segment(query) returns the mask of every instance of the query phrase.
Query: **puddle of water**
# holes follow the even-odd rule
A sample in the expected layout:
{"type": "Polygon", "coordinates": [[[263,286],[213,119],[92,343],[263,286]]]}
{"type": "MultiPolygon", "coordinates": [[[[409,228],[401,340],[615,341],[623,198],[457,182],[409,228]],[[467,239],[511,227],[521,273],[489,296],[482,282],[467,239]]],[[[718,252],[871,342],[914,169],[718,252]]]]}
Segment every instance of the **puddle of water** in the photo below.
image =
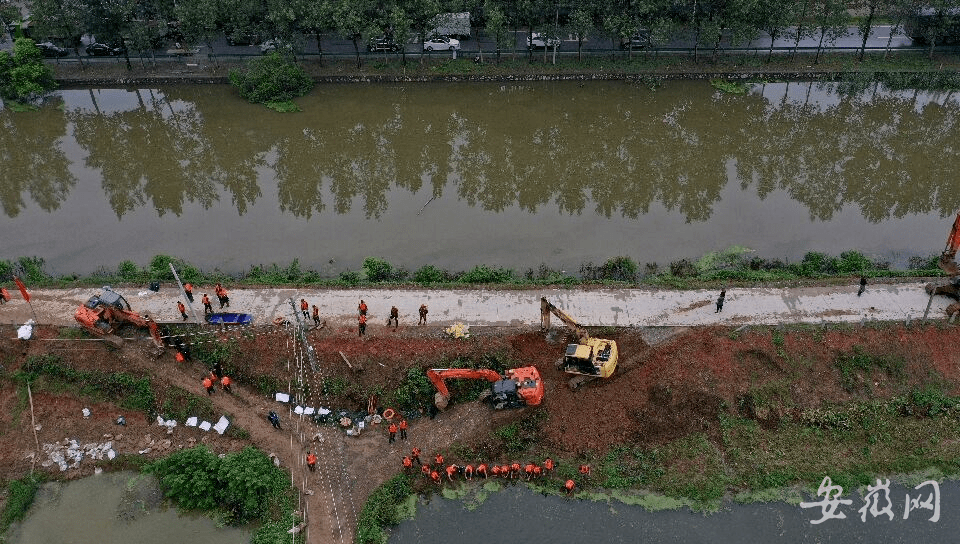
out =
{"type": "Polygon", "coordinates": [[[129,472],[99,475],[65,483],[53,482],[42,486],[25,521],[10,528],[7,541],[12,544],[71,544],[95,542],[99,544],[161,544],[193,542],[208,544],[233,544],[250,541],[250,531],[233,527],[218,528],[213,520],[205,516],[180,514],[175,508],[167,508],[162,505],[163,498],[154,478],[129,472]]]}

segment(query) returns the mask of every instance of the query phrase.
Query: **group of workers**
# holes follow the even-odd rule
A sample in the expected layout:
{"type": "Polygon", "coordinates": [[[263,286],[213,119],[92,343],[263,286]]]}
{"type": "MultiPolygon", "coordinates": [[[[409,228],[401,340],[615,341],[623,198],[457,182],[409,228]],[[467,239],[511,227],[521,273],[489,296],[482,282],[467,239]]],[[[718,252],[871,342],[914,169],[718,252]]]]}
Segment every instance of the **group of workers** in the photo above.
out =
{"type": "Polygon", "coordinates": [[[407,440],[407,434],[408,424],[406,419],[401,418],[399,423],[391,422],[388,427],[388,443],[392,444],[395,442],[397,433],[399,431],[401,440],[407,440]]]}
{"type": "MultiPolygon", "coordinates": [[[[225,288],[218,281],[214,288],[215,293],[218,299],[220,308],[229,307],[229,297],[225,288]]],[[[204,314],[207,315],[213,313],[213,308],[208,294],[204,293],[201,300],[204,307],[204,314]]],[[[183,287],[186,297],[190,303],[194,303],[193,286],[191,283],[184,283],[183,287]]],[[[187,321],[188,317],[184,304],[178,300],[177,303],[177,308],[181,315],[183,321],[187,321]]]]}
{"type": "MultiPolygon", "coordinates": [[[[546,458],[542,464],[531,462],[522,465],[518,462],[503,465],[486,463],[458,465],[454,463],[447,465],[442,455],[437,453],[432,464],[420,461],[421,450],[415,447],[408,456],[403,457],[402,464],[404,471],[408,472],[412,471],[415,463],[420,466],[420,473],[435,483],[441,484],[445,473],[447,481],[452,482],[461,475],[467,480],[473,480],[474,477],[486,479],[492,477],[530,481],[547,475],[555,469],[555,463],[550,457],[546,458]]],[[[567,493],[572,493],[575,487],[575,482],[571,479],[566,481],[563,487],[567,493]]],[[[589,475],[590,471],[589,465],[581,465],[580,474],[589,475]]]]}
{"type": "MultiPolygon", "coordinates": [[[[361,299],[358,308],[358,332],[361,337],[365,335],[366,329],[368,307],[364,300],[361,299]]],[[[391,306],[390,313],[386,324],[389,328],[391,322],[394,326],[394,330],[397,330],[399,323],[399,309],[395,306],[391,306]]],[[[418,325],[425,325],[428,312],[428,308],[426,304],[421,304],[418,311],[419,315],[418,325]]],[[[303,308],[304,301],[301,299],[301,308],[303,308]]]]}
{"type": "Polygon", "coordinates": [[[228,393],[232,393],[231,386],[232,382],[231,378],[224,373],[222,369],[221,364],[217,362],[209,374],[203,378],[202,382],[203,386],[208,394],[208,396],[213,394],[215,390],[215,385],[219,383],[224,392],[228,393]]]}
{"type": "MultiPolygon", "coordinates": [[[[300,309],[302,314],[305,321],[311,318],[310,307],[311,306],[305,299],[301,298],[300,303],[300,309]]],[[[321,325],[321,321],[318,306],[314,304],[312,307],[312,319],[315,325],[318,329],[321,325]]]]}

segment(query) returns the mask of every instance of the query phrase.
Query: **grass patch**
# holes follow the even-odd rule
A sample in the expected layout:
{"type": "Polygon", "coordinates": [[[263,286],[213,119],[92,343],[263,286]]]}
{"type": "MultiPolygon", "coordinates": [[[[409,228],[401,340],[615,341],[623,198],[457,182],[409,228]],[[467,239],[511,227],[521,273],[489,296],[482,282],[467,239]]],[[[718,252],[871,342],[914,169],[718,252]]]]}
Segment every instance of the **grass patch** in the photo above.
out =
{"type": "Polygon", "coordinates": [[[34,388],[47,390],[58,393],[68,392],[78,396],[98,401],[110,401],[123,408],[139,411],[151,417],[156,413],[156,397],[149,378],[137,378],[129,374],[118,372],[111,373],[96,371],[78,370],[62,362],[59,357],[51,355],[31,356],[14,375],[14,379],[21,384],[31,383],[34,388]]]}
{"type": "Polygon", "coordinates": [[[0,534],[4,534],[12,523],[23,520],[33,503],[36,493],[44,479],[42,473],[34,473],[33,475],[9,482],[6,490],[7,494],[6,501],[0,520],[0,534]]]}
{"type": "Polygon", "coordinates": [[[900,379],[904,378],[904,369],[905,363],[902,358],[888,355],[875,355],[866,353],[861,346],[854,346],[851,353],[840,353],[835,360],[835,365],[840,373],[840,383],[845,390],[851,393],[861,392],[869,394],[872,390],[872,377],[874,372],[878,370],[885,372],[891,378],[900,379]]]}
{"type": "Polygon", "coordinates": [[[385,527],[395,525],[404,519],[407,510],[403,507],[413,493],[410,477],[404,474],[398,474],[375,489],[368,498],[358,518],[356,541],[361,544],[379,544],[386,541],[385,527]]]}

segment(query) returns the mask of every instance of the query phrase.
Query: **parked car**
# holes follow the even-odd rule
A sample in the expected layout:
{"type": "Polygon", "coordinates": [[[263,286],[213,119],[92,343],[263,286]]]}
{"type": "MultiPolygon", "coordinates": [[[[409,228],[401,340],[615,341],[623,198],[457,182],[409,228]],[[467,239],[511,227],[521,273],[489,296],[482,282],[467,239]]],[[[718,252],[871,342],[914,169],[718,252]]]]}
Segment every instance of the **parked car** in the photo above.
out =
{"type": "Polygon", "coordinates": [[[245,46],[254,45],[258,43],[259,41],[258,37],[254,35],[244,34],[239,35],[227,35],[227,41],[228,45],[233,46],[245,46]]]}
{"type": "Polygon", "coordinates": [[[431,38],[423,43],[423,51],[431,51],[460,50],[460,43],[457,39],[439,36],[431,38]]]}
{"type": "Polygon", "coordinates": [[[69,53],[67,49],[57,46],[51,42],[45,42],[37,43],[36,45],[44,57],[53,58],[67,56],[69,53]]]}
{"type": "Polygon", "coordinates": [[[124,54],[127,48],[123,45],[110,45],[98,42],[88,45],[85,50],[89,56],[118,56],[124,54]]]}
{"type": "Polygon", "coordinates": [[[559,46],[561,42],[560,38],[548,37],[544,34],[535,32],[528,36],[527,43],[528,48],[551,48],[555,46],[559,46]]]}
{"type": "Polygon", "coordinates": [[[620,48],[625,50],[628,49],[633,49],[633,50],[645,48],[650,46],[650,42],[649,33],[641,32],[628,39],[621,40],[620,44],[620,48]]]}
{"type": "Polygon", "coordinates": [[[401,45],[394,42],[390,39],[386,37],[381,37],[372,40],[368,43],[367,48],[368,52],[381,51],[398,52],[402,49],[401,45]]]}
{"type": "Polygon", "coordinates": [[[284,42],[282,40],[274,38],[261,43],[259,47],[262,54],[266,54],[278,49],[282,49],[288,51],[292,50],[292,44],[284,42]]]}

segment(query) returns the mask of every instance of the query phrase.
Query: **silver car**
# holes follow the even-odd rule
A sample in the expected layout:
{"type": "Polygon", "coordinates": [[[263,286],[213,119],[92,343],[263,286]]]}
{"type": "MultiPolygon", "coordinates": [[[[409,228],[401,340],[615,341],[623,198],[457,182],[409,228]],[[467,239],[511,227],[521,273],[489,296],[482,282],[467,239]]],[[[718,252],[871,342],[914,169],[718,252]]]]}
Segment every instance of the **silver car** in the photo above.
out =
{"type": "Polygon", "coordinates": [[[422,43],[423,45],[423,51],[435,51],[458,50],[460,49],[460,42],[456,39],[445,37],[434,37],[422,43]]]}

